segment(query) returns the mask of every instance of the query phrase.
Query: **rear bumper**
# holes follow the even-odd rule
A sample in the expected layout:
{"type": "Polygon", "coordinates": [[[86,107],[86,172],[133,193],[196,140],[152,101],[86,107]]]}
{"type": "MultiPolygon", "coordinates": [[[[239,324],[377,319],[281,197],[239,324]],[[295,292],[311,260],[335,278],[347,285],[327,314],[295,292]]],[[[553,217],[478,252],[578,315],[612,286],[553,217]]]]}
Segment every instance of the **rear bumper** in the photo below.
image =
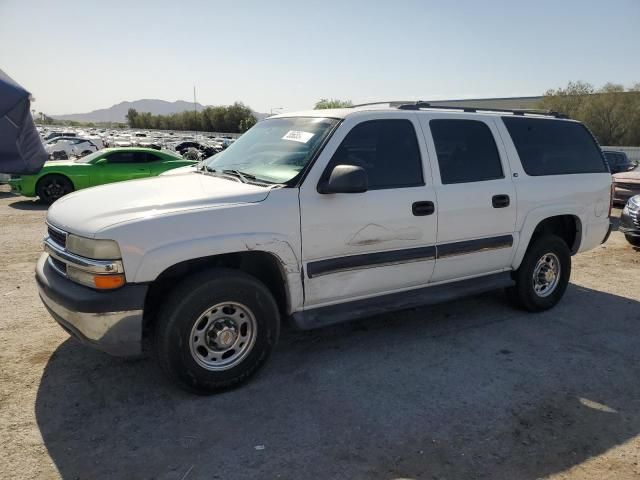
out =
{"type": "Polygon", "coordinates": [[[36,279],[41,300],[54,319],[69,333],[83,343],[115,356],[136,356],[142,354],[142,330],[143,308],[148,285],[130,284],[116,290],[105,292],[96,291],[72,282],[55,271],[48,262],[49,255],[45,253],[39,259],[36,269],[36,279]]]}

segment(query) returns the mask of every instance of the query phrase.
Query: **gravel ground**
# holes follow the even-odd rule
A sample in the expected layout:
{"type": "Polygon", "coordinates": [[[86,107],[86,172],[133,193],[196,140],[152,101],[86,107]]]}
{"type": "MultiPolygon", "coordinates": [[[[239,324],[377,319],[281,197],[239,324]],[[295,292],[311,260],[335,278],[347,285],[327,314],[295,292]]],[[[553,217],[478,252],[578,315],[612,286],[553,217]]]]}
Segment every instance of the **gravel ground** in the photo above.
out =
{"type": "Polygon", "coordinates": [[[33,279],[34,263],[40,254],[46,208],[30,200],[11,196],[0,186],[0,452],[0,478],[131,479],[300,479],[304,478],[343,479],[623,479],[640,477],[640,287],[640,252],[628,245],[617,231],[605,245],[574,258],[572,282],[562,303],[550,312],[534,315],[512,310],[499,292],[446,304],[385,315],[350,324],[304,333],[287,331],[267,367],[247,386],[215,397],[198,397],[183,393],[165,380],[151,360],[123,361],[79,345],[58,327],[39,303],[33,279]]]}

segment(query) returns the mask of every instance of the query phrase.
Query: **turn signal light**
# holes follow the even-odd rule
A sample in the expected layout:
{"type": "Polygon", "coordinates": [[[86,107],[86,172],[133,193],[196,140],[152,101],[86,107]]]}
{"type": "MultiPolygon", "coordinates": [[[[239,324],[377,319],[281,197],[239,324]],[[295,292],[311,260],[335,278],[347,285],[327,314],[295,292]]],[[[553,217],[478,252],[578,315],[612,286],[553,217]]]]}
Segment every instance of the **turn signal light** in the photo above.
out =
{"type": "Polygon", "coordinates": [[[125,283],[125,278],[123,274],[117,274],[113,275],[94,275],[94,281],[95,287],[99,289],[114,289],[122,287],[125,283]]]}

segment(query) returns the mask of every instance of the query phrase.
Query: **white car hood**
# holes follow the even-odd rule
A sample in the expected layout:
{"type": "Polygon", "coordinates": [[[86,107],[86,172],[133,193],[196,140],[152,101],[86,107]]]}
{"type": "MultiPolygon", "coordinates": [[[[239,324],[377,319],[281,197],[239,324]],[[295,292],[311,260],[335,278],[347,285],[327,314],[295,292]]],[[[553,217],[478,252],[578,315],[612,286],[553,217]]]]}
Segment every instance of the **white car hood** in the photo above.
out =
{"type": "Polygon", "coordinates": [[[242,183],[229,179],[195,173],[186,175],[162,176],[138,180],[134,180],[110,184],[79,191],[68,195],[55,202],[50,208],[47,215],[47,221],[53,225],[66,231],[87,237],[93,237],[103,229],[119,223],[189,210],[217,207],[235,204],[253,203],[263,201],[269,194],[268,188],[242,183]]]}

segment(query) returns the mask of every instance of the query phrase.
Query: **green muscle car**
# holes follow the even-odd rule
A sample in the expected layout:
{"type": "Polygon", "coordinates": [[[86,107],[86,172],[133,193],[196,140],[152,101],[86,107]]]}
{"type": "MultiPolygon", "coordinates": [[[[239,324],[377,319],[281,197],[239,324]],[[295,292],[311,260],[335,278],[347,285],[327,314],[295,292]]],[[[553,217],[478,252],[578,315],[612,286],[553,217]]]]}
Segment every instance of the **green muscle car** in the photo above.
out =
{"type": "Polygon", "coordinates": [[[43,202],[50,204],[72,191],[113,182],[156,176],[168,170],[189,165],[193,165],[198,162],[185,159],[169,151],[160,151],[148,148],[132,148],[113,148],[100,150],[84,157],[68,161],[54,161],[46,162],[39,174],[13,177],[9,182],[13,193],[29,197],[38,196],[43,202]]]}

